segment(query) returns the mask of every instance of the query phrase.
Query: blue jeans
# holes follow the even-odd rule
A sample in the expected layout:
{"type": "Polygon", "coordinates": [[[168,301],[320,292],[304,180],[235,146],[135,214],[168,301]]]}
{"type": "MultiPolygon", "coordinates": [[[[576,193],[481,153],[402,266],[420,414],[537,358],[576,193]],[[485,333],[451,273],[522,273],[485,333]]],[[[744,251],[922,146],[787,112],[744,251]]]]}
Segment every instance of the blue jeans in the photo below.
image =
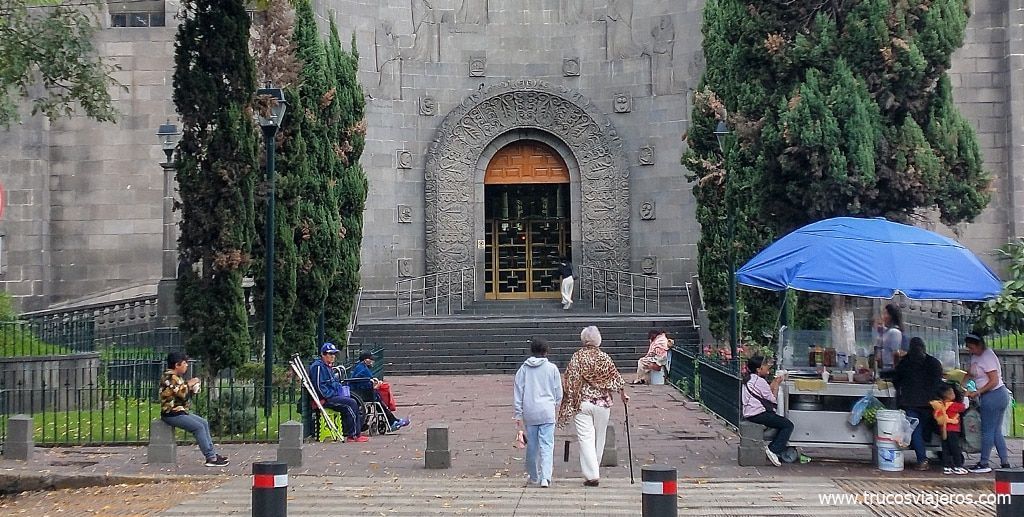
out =
{"type": "Polygon", "coordinates": [[[908,418],[917,418],[919,423],[912,433],[910,445],[915,452],[917,463],[922,463],[927,460],[926,447],[931,441],[934,428],[932,424],[933,417],[930,409],[920,408],[903,408],[908,418]]]}
{"type": "Polygon", "coordinates": [[[979,399],[981,422],[981,443],[979,464],[987,467],[993,444],[995,447],[1002,464],[1009,463],[1007,448],[1003,434],[1004,415],[1009,402],[1009,393],[1005,387],[999,388],[982,394],[979,399]]]}
{"type": "Polygon", "coordinates": [[[551,480],[553,467],[554,423],[546,423],[526,426],[526,470],[530,479],[534,481],[551,480]]]}
{"type": "Polygon", "coordinates": [[[197,415],[191,414],[170,415],[161,415],[161,420],[173,427],[182,429],[194,435],[200,449],[205,459],[214,459],[217,455],[213,445],[209,425],[207,420],[197,415]]]}

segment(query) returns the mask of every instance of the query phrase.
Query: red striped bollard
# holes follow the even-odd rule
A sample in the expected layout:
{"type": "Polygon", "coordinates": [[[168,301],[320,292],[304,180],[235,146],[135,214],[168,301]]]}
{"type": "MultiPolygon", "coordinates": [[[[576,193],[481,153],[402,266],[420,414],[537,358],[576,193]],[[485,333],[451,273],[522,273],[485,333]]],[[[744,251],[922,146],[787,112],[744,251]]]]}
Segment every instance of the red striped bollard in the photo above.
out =
{"type": "Polygon", "coordinates": [[[288,484],[287,463],[274,461],[254,462],[252,468],[253,473],[252,496],[252,517],[287,517],[287,491],[288,484]]]}
{"type": "Polygon", "coordinates": [[[995,469],[995,492],[997,497],[996,506],[996,517],[1019,517],[1024,515],[1024,468],[1014,468],[1012,469],[995,469]]]}
{"type": "Polygon", "coordinates": [[[664,466],[651,465],[642,467],[641,477],[642,483],[642,517],[677,517],[677,476],[675,468],[664,466]]]}

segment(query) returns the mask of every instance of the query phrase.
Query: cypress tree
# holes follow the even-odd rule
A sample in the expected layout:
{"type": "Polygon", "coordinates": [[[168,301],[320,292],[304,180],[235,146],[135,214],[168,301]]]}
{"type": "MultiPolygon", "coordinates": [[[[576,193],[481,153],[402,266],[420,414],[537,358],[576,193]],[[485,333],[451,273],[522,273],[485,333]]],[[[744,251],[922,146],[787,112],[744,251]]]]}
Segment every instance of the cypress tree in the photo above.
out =
{"type": "Polygon", "coordinates": [[[360,280],[359,270],[364,208],[368,189],[367,179],[359,162],[365,143],[366,126],[364,93],[357,80],[358,56],[354,33],[351,42],[351,52],[343,50],[335,23],[332,17],[328,53],[334,92],[328,125],[333,152],[338,158],[331,170],[330,184],[338,202],[340,246],[336,252],[339,269],[331,284],[326,305],[326,334],[337,342],[347,344],[347,327],[353,311],[360,280]]]}
{"type": "MultiPolygon", "coordinates": [[[[989,202],[989,175],[982,167],[975,134],[953,106],[947,73],[951,53],[962,44],[968,13],[965,0],[902,1],[890,0],[832,3],[799,0],[783,3],[712,0],[705,6],[703,47],[708,65],[695,98],[684,163],[694,184],[698,220],[702,227],[698,264],[715,335],[723,335],[727,318],[728,254],[734,251],[737,268],[779,235],[814,221],[842,215],[881,216],[902,221],[934,209],[945,225],[974,219],[989,202]],[[732,130],[731,145],[722,153],[713,133],[718,120],[725,120],[732,130]],[[730,213],[735,217],[735,239],[729,240],[730,213]]],[[[764,330],[774,331],[778,299],[753,289],[740,289],[744,334],[757,336],[764,330]]]]}
{"type": "Polygon", "coordinates": [[[253,238],[253,194],[257,144],[250,103],[255,89],[253,62],[248,50],[250,20],[241,0],[184,0],[182,4],[183,20],[177,32],[173,96],[183,127],[176,172],[181,200],[182,221],[179,248],[184,260],[192,265],[179,275],[177,297],[181,310],[186,349],[191,355],[201,359],[206,375],[216,375],[221,369],[240,365],[249,357],[248,315],[243,297],[242,276],[250,262],[250,244],[253,238]]]}
{"type": "MultiPolygon", "coordinates": [[[[259,75],[267,83],[283,89],[288,108],[275,138],[275,200],[274,311],[275,354],[280,358],[288,358],[294,350],[290,347],[289,332],[297,298],[297,271],[298,253],[293,230],[298,226],[299,186],[310,168],[303,123],[303,112],[297,84],[300,65],[297,58],[293,41],[294,13],[287,0],[271,0],[266,7],[265,16],[259,17],[253,40],[253,51],[259,75]]],[[[267,193],[264,173],[257,191],[254,256],[262,257],[265,251],[265,216],[267,193]]],[[[255,260],[252,271],[255,285],[254,300],[255,307],[264,307],[266,291],[264,261],[255,260]]]]}
{"type": "Polygon", "coordinates": [[[328,65],[327,52],[319,35],[311,5],[308,0],[300,0],[295,4],[296,20],[293,37],[300,66],[297,113],[293,123],[299,126],[306,137],[305,164],[294,177],[296,192],[296,224],[291,229],[296,248],[296,302],[282,347],[282,353],[298,352],[307,355],[317,351],[316,334],[318,320],[327,299],[328,290],[338,270],[337,254],[340,244],[338,206],[331,176],[338,160],[329,137],[329,115],[335,94],[328,65]]]}

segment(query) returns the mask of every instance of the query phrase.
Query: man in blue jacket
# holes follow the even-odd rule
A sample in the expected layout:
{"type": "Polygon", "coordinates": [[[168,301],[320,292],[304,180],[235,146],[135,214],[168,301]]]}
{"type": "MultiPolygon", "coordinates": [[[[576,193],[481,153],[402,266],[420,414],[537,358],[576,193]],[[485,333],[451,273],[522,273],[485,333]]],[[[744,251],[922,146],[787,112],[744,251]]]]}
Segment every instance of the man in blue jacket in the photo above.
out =
{"type": "Polygon", "coordinates": [[[320,350],[320,358],[314,361],[309,368],[309,377],[321,399],[324,407],[337,411],[342,415],[343,431],[347,441],[362,442],[369,441],[368,437],[361,435],[361,431],[363,419],[362,411],[357,402],[352,397],[343,395],[347,390],[335,377],[332,371],[332,367],[336,355],[339,351],[333,343],[325,343],[320,350]]]}
{"type": "Polygon", "coordinates": [[[359,355],[359,360],[353,368],[348,384],[353,389],[359,391],[361,396],[365,393],[368,396],[372,395],[374,401],[379,402],[392,432],[396,431],[403,427],[408,426],[411,421],[407,418],[400,418],[396,417],[383,401],[376,389],[381,381],[373,377],[372,368],[374,363],[373,354],[369,352],[364,352],[359,355]]]}
{"type": "Polygon", "coordinates": [[[546,358],[549,347],[547,342],[541,339],[535,338],[531,341],[531,357],[527,359],[519,369],[515,377],[514,388],[514,411],[513,416],[518,426],[526,426],[526,468],[530,483],[545,488],[550,486],[553,467],[554,430],[556,419],[556,410],[563,397],[561,378],[558,368],[546,358]]]}

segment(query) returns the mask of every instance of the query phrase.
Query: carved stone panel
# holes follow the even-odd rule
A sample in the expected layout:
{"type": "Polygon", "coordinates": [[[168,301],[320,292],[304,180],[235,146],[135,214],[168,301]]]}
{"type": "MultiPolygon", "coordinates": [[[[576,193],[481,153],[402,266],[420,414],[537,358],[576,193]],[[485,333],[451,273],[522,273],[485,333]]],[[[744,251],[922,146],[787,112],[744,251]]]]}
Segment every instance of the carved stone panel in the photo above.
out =
{"type": "Polygon", "coordinates": [[[397,150],[396,153],[396,167],[399,169],[412,169],[412,155],[410,151],[406,150],[397,150]]]}
{"type": "Polygon", "coordinates": [[[639,148],[638,153],[638,159],[639,165],[646,166],[655,164],[655,150],[653,145],[644,145],[639,148]]]}
{"type": "Polygon", "coordinates": [[[486,57],[482,55],[475,55],[470,57],[469,62],[469,77],[484,77],[486,68],[486,57]]]}
{"type": "Polygon", "coordinates": [[[630,95],[624,92],[620,92],[613,95],[613,111],[616,113],[627,113],[631,112],[632,106],[632,100],[630,95]]]}
{"type": "Polygon", "coordinates": [[[577,57],[563,59],[562,72],[563,70],[563,76],[568,77],[575,77],[581,75],[580,59],[577,57]]]}
{"type": "Polygon", "coordinates": [[[476,249],[474,228],[475,210],[480,208],[474,184],[481,155],[488,144],[498,137],[516,129],[540,129],[565,143],[573,152],[579,171],[580,212],[579,231],[582,259],[588,265],[620,270],[628,270],[631,252],[629,242],[630,234],[629,169],[621,141],[608,118],[578,91],[537,80],[517,80],[500,83],[472,94],[446,116],[426,154],[424,177],[425,193],[426,265],[429,273],[474,266],[476,249]]]}
{"type": "Polygon", "coordinates": [[[429,96],[422,96],[419,100],[419,114],[423,116],[432,116],[436,115],[437,111],[437,105],[436,101],[433,97],[429,96]]]}
{"type": "Polygon", "coordinates": [[[656,216],[655,212],[656,208],[655,202],[652,200],[648,200],[641,203],[639,213],[642,220],[655,220],[656,216]]]}
{"type": "Polygon", "coordinates": [[[398,276],[405,278],[412,277],[412,260],[409,258],[398,258],[397,261],[397,268],[398,276]]]}
{"type": "Polygon", "coordinates": [[[399,204],[397,207],[397,217],[398,223],[412,223],[412,208],[408,205],[399,204]]]}
{"type": "Polygon", "coordinates": [[[641,271],[646,275],[653,275],[657,274],[657,258],[653,256],[644,256],[641,261],[641,271]]]}

